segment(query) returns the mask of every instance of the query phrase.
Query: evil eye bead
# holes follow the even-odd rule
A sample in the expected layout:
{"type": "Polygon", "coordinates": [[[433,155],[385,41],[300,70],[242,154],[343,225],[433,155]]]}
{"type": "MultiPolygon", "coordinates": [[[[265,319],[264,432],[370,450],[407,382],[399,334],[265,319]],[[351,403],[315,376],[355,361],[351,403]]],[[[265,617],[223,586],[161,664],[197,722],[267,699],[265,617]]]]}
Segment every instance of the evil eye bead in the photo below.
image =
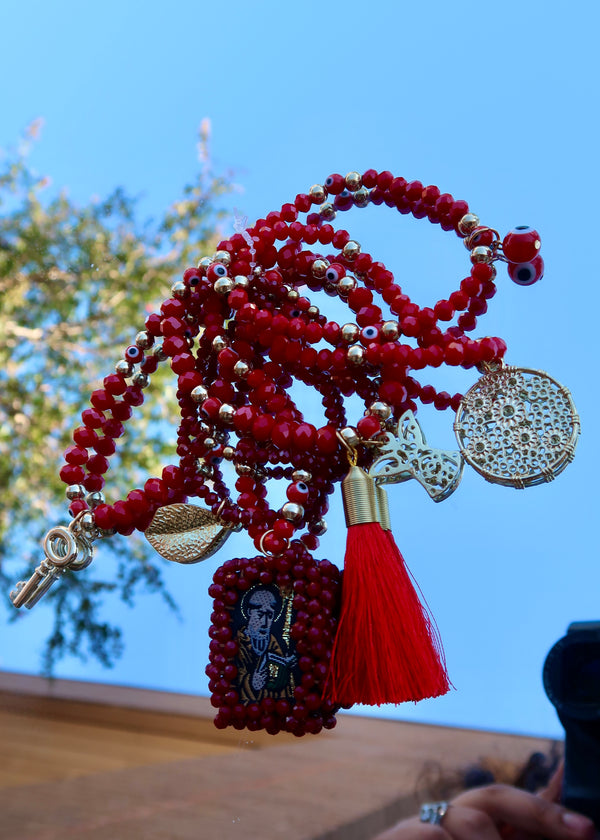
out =
{"type": "Polygon", "coordinates": [[[346,272],[344,267],[340,264],[336,263],[332,263],[327,269],[325,273],[325,278],[328,282],[332,283],[336,283],[345,276],[346,272]]]}
{"type": "Polygon", "coordinates": [[[366,346],[370,344],[379,340],[380,331],[378,327],[374,325],[368,325],[361,330],[360,334],[360,338],[361,342],[366,346]]]}
{"type": "Polygon", "coordinates": [[[514,282],[521,286],[528,286],[533,284],[543,277],[544,269],[544,260],[539,255],[529,262],[517,263],[508,263],[508,271],[509,275],[514,282]]]}
{"type": "Polygon", "coordinates": [[[288,500],[299,505],[303,505],[309,497],[309,489],[306,483],[302,481],[296,481],[288,486],[286,493],[288,500]]]}
{"type": "Polygon", "coordinates": [[[502,244],[503,252],[506,259],[510,262],[519,264],[522,263],[531,262],[538,254],[541,244],[540,234],[533,228],[526,226],[518,226],[510,231],[505,237],[502,244]]]}
{"type": "Polygon", "coordinates": [[[483,226],[477,226],[466,239],[465,242],[466,247],[470,250],[478,246],[490,246],[496,240],[496,232],[487,227],[483,226]]]}
{"type": "Polygon", "coordinates": [[[135,345],[131,345],[126,348],[124,355],[124,358],[129,362],[135,364],[139,363],[143,360],[144,356],[143,350],[139,347],[135,345]]]}
{"type": "Polygon", "coordinates": [[[228,274],[227,267],[223,264],[219,262],[214,262],[208,267],[206,275],[208,280],[214,283],[218,280],[225,278],[228,274]]]}

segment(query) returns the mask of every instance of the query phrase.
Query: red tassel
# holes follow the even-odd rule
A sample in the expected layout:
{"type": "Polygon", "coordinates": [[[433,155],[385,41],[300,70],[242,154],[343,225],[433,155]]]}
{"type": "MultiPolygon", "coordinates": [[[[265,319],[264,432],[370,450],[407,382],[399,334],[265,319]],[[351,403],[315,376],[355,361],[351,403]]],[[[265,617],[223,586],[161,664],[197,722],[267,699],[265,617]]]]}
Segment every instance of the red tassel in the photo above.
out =
{"type": "Polygon", "coordinates": [[[343,578],[341,613],[333,650],[326,692],[327,697],[342,705],[358,703],[373,705],[413,701],[445,694],[450,687],[437,634],[412,585],[407,568],[390,532],[388,537],[376,520],[373,481],[355,465],[348,474],[364,482],[359,494],[373,494],[371,521],[354,524],[353,510],[355,489],[344,488],[344,505],[349,526],[343,578]],[[367,482],[373,488],[367,491],[367,482]]]}

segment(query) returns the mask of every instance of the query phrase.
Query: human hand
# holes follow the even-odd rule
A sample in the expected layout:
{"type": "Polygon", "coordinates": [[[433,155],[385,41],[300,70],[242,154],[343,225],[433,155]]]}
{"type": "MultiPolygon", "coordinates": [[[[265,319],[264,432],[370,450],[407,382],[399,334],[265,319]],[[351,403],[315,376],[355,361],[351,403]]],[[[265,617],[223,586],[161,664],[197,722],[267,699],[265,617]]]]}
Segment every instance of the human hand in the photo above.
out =
{"type": "Polygon", "coordinates": [[[464,792],[450,802],[448,809],[439,826],[423,823],[417,818],[404,821],[376,838],[376,840],[543,840],[594,840],[595,829],[591,820],[569,811],[552,801],[559,789],[555,776],[544,795],[533,795],[506,785],[492,785],[464,792]]]}

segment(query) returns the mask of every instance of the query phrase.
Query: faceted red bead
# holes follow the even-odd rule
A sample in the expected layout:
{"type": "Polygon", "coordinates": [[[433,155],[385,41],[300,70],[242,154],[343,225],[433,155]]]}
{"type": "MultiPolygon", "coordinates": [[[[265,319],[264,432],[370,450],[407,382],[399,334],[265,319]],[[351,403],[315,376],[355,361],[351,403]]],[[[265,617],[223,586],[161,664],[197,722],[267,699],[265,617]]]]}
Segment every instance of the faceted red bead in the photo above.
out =
{"type": "Polygon", "coordinates": [[[183,393],[190,393],[195,388],[203,384],[203,377],[198,371],[190,370],[178,376],[178,389],[183,393]]]}
{"type": "Polygon", "coordinates": [[[116,445],[114,439],[110,436],[106,436],[99,437],[93,446],[96,452],[104,456],[111,456],[116,450],[116,445]]]}
{"type": "Polygon", "coordinates": [[[452,305],[449,301],[445,300],[441,300],[436,303],[434,309],[435,315],[439,320],[446,321],[450,321],[454,315],[454,311],[452,305]]]}
{"type": "Polygon", "coordinates": [[[79,446],[87,448],[92,447],[97,439],[97,434],[93,430],[83,426],[82,426],[75,429],[73,433],[73,441],[79,446]]]}
{"type": "Polygon", "coordinates": [[[168,491],[166,483],[162,479],[156,478],[150,478],[145,482],[144,491],[147,497],[152,500],[164,504],[168,495],[168,491]]]}
{"type": "Polygon", "coordinates": [[[189,352],[188,344],[185,338],[178,335],[174,335],[165,339],[163,343],[163,350],[168,356],[172,356],[183,353],[189,352]]]}
{"type": "Polygon", "coordinates": [[[181,353],[183,354],[178,354],[172,357],[171,362],[171,367],[174,373],[178,374],[182,374],[188,371],[191,371],[195,369],[195,357],[190,353],[181,353]]]}
{"type": "Polygon", "coordinates": [[[384,381],[379,388],[379,395],[382,400],[396,406],[402,405],[407,398],[407,390],[400,382],[392,381],[384,381]]]}
{"type": "MultiPolygon", "coordinates": [[[[127,402],[122,401],[115,404],[111,410],[112,417],[117,421],[126,421],[131,417],[132,413],[132,408],[127,402]]],[[[106,423],[104,429],[106,434],[106,423]]],[[[115,437],[118,435],[110,435],[115,437]]]]}
{"type": "Polygon", "coordinates": [[[254,421],[252,427],[252,435],[257,440],[264,441],[269,439],[274,425],[274,419],[271,415],[265,414],[257,417],[254,421]]]}
{"type": "Polygon", "coordinates": [[[314,449],[316,438],[316,429],[311,423],[301,423],[294,429],[292,441],[294,448],[300,451],[308,452],[314,449]]]}
{"type": "Polygon", "coordinates": [[[163,319],[161,325],[161,331],[163,336],[168,337],[176,335],[183,335],[188,328],[188,326],[184,321],[176,317],[172,316],[163,319]]]}
{"type": "Polygon", "coordinates": [[[96,454],[89,458],[87,462],[87,468],[90,473],[101,475],[107,472],[109,468],[109,461],[104,455],[96,454]]]}
{"type": "Polygon", "coordinates": [[[67,464],[62,467],[59,473],[60,480],[68,485],[81,483],[85,474],[82,466],[71,464],[67,464]]]}
{"type": "Polygon", "coordinates": [[[118,438],[124,435],[125,430],[122,422],[115,418],[106,421],[103,426],[103,431],[105,436],[112,438],[118,438]]]}
{"type": "Polygon", "coordinates": [[[83,465],[88,459],[89,455],[87,449],[79,446],[70,446],[65,451],[64,456],[66,463],[77,465],[83,465]]]}
{"type": "Polygon", "coordinates": [[[144,395],[141,388],[133,386],[128,386],[123,396],[125,402],[132,406],[139,406],[143,404],[144,400],[144,395]]]}
{"type": "Polygon", "coordinates": [[[462,344],[455,342],[451,342],[445,349],[445,360],[450,365],[460,365],[464,359],[464,348],[462,344]]]}
{"type": "Polygon", "coordinates": [[[436,409],[441,410],[447,409],[450,405],[451,401],[451,396],[447,392],[443,391],[437,394],[434,399],[434,405],[436,409]]]}
{"type": "Polygon", "coordinates": [[[104,530],[109,530],[114,527],[115,521],[113,508],[107,504],[101,504],[94,509],[94,521],[96,526],[104,530]]]}
{"type": "Polygon", "coordinates": [[[95,474],[89,474],[82,482],[85,488],[89,492],[94,492],[102,490],[105,484],[105,480],[103,475],[95,474]]]}
{"type": "Polygon", "coordinates": [[[128,493],[127,500],[129,507],[136,517],[146,514],[150,509],[150,501],[142,489],[134,489],[128,493]]]}
{"type": "Polygon", "coordinates": [[[162,473],[162,478],[168,487],[176,489],[180,489],[184,487],[185,480],[182,472],[180,468],[174,465],[170,465],[163,468],[162,473]]]}
{"type": "Polygon", "coordinates": [[[111,408],[115,401],[112,395],[104,389],[100,389],[92,392],[90,397],[90,401],[93,407],[101,411],[107,410],[111,408]]]}
{"type": "Polygon", "coordinates": [[[357,422],[357,429],[359,433],[364,439],[368,439],[381,432],[381,424],[378,418],[372,415],[366,415],[357,422]]]}
{"type": "Polygon", "coordinates": [[[85,409],[81,415],[82,420],[85,426],[91,429],[101,428],[105,420],[105,416],[102,412],[95,409],[85,409]]]}
{"type": "Polygon", "coordinates": [[[158,313],[154,313],[146,318],[145,323],[146,328],[152,335],[156,337],[161,335],[161,329],[160,327],[162,318],[158,313]]]}

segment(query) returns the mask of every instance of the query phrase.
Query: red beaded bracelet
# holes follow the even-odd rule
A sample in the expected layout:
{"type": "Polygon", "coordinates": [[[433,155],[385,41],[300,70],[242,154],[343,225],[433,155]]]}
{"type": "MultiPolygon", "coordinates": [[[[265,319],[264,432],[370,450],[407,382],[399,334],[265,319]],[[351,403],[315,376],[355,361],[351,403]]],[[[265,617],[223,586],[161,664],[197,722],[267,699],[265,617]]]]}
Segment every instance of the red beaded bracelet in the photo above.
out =
{"type": "Polygon", "coordinates": [[[520,487],[551,479],[572,459],[580,424],[569,393],[546,374],[504,366],[505,343],[501,338],[468,338],[496,291],[496,261],[507,261],[510,278],[524,286],[542,278],[539,234],[528,228],[515,228],[501,242],[496,230],[483,226],[465,203],[430,186],[370,170],[334,176],[219,244],[217,252],[186,271],[158,312],[151,315],[101,388],[93,392],[60,471],[70,503],[71,525],[52,529],[45,539],[43,564],[10,595],[15,606],[33,606],[64,570],[84,568],[91,560],[94,539],[140,530],[166,559],[195,563],[218,550],[233,529],[246,529],[260,555],[227,562],[214,574],[209,676],[217,725],[302,733],[332,726],[340,704],[398,702],[443,694],[449,685],[436,628],[416,595],[389,526],[384,485],[416,478],[437,502],[456,489],[465,460],[489,480],[520,487]],[[395,283],[393,273],[332,224],[338,212],[370,204],[384,204],[455,231],[469,250],[471,269],[454,292],[431,307],[419,307],[395,283]],[[178,461],[110,505],[103,497],[104,476],[133,408],[141,404],[152,373],[167,359],[177,378],[180,416],[176,447],[178,461]],[[311,557],[325,528],[328,497],[341,481],[348,533],[342,586],[337,565],[311,557]],[[418,402],[457,412],[455,427],[461,452],[445,452],[428,447],[415,418],[418,402]],[[482,370],[484,375],[463,398],[420,383],[411,373],[444,364],[482,370]],[[315,389],[321,398],[326,422],[319,428],[307,421],[293,390],[295,380],[315,389]],[[354,317],[344,325],[328,319],[307,295],[317,292],[343,300],[354,317]],[[265,484],[286,481],[286,502],[272,507],[265,484]],[[357,394],[365,404],[364,416],[347,418],[344,398],[357,394]],[[191,496],[204,501],[205,509],[186,502],[191,496]],[[234,491],[225,480],[235,473],[234,491]]]}

